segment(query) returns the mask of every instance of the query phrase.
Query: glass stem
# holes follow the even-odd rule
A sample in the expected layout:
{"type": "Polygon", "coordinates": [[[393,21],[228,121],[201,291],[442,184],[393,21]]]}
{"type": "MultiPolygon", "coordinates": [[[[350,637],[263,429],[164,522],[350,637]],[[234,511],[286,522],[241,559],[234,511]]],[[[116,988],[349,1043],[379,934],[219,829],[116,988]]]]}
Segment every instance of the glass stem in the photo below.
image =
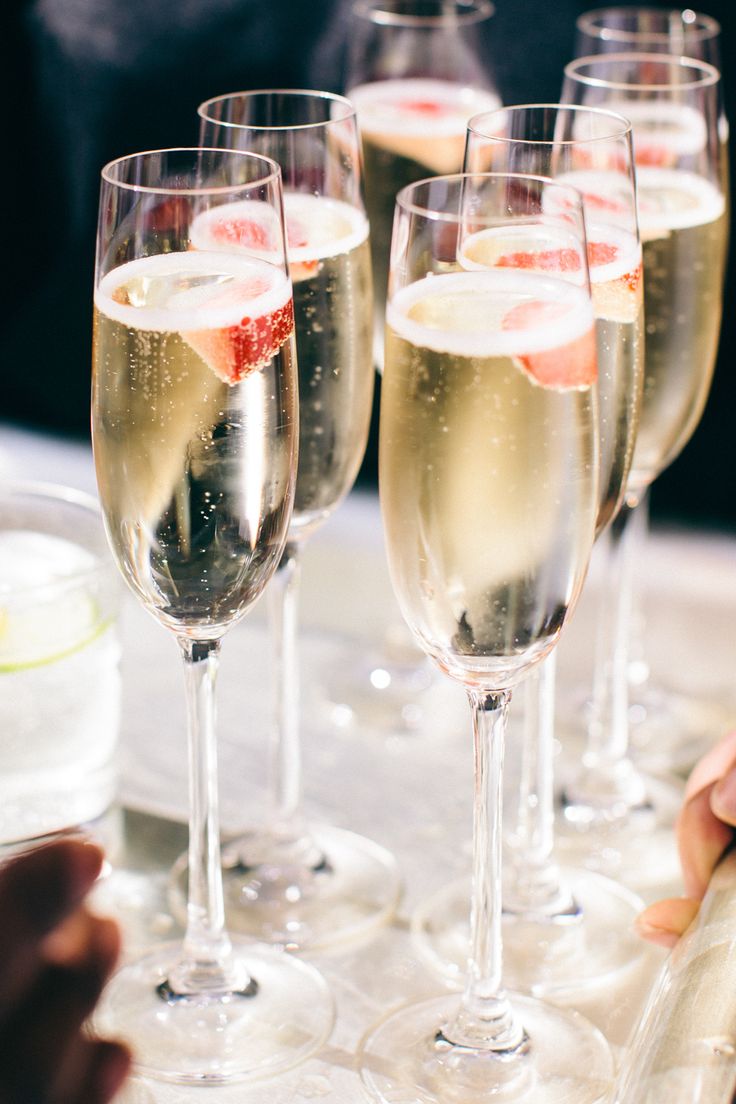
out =
{"type": "MultiPolygon", "coordinates": [[[[643,694],[650,675],[645,642],[645,621],[639,573],[632,573],[631,608],[631,616],[629,640],[629,686],[635,693],[643,694]]],[[[634,548],[631,556],[637,560],[646,552],[649,524],[649,493],[648,488],[641,497],[630,523],[634,530],[631,537],[634,548]]]]}
{"type": "Polygon", "coordinates": [[[638,500],[630,496],[610,526],[597,637],[593,700],[582,770],[568,787],[565,795],[566,817],[580,824],[596,820],[610,822],[623,820],[633,808],[646,806],[646,796],[644,783],[629,757],[629,651],[632,604],[633,568],[638,526],[633,523],[638,500]]]}
{"type": "Polygon", "coordinates": [[[510,692],[488,693],[469,689],[468,693],[472,710],[475,766],[473,829],[473,878],[471,908],[471,949],[467,982],[457,1018],[441,1032],[440,1040],[461,1047],[507,1054],[518,1051],[526,1045],[526,1036],[522,1026],[517,1022],[502,984],[502,901],[501,881],[502,841],[502,777],[505,732],[510,692]]]}
{"type": "Polygon", "coordinates": [[[556,651],[552,651],[546,659],[531,670],[524,681],[525,699],[521,773],[517,822],[512,851],[514,872],[513,885],[504,902],[505,911],[531,920],[568,919],[580,913],[570,891],[562,884],[559,867],[553,859],[554,841],[554,730],[556,675],[556,651]]]}
{"type": "Polygon", "coordinates": [[[197,641],[181,636],[179,640],[184,662],[188,725],[190,816],[188,862],[189,882],[186,932],[183,944],[182,958],[160,990],[167,999],[200,996],[221,996],[228,993],[250,991],[254,985],[251,978],[234,977],[231,961],[231,944],[225,928],[219,837],[217,755],[215,727],[215,685],[219,659],[220,641],[197,641]]]}
{"type": "Polygon", "coordinates": [[[271,749],[271,794],[273,822],[280,834],[285,830],[298,835],[301,827],[301,787],[302,777],[299,721],[300,699],[298,650],[297,646],[300,570],[299,549],[295,542],[287,543],[268,590],[270,631],[272,640],[276,698],[271,749]]]}

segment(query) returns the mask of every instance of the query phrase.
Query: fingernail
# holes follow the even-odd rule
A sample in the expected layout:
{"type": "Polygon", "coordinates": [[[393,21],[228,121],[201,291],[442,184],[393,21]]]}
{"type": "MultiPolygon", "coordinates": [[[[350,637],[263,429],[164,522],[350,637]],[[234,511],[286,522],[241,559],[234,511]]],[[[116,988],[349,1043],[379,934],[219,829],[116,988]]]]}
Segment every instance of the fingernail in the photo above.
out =
{"type": "Polygon", "coordinates": [[[663,947],[670,948],[674,946],[678,940],[680,933],[653,925],[640,917],[638,917],[633,924],[638,935],[649,942],[663,947]]]}
{"type": "Polygon", "coordinates": [[[730,823],[736,823],[736,770],[732,769],[714,786],[711,795],[711,808],[716,815],[730,823]]]}
{"type": "Polygon", "coordinates": [[[98,845],[89,840],[78,837],[72,837],[68,842],[74,846],[68,849],[69,873],[72,893],[78,896],[85,894],[98,876],[102,867],[103,855],[98,845]]]}

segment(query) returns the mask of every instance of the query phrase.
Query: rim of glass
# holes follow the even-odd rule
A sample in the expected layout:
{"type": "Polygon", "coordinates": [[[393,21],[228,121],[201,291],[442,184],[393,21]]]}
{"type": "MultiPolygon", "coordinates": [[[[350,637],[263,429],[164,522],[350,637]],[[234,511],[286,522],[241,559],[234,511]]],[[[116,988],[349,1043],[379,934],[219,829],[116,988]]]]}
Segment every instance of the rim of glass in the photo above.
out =
{"type": "MultiPolygon", "coordinates": [[[[4,484],[0,493],[0,499],[28,501],[39,507],[50,500],[57,506],[69,506],[82,509],[99,522],[101,547],[104,547],[103,520],[99,500],[88,492],[62,484],[33,480],[10,480],[4,484]]],[[[11,602],[32,593],[49,593],[74,587],[88,579],[93,579],[110,567],[98,550],[91,550],[84,546],[95,558],[95,563],[63,576],[57,577],[40,584],[31,583],[25,586],[14,588],[5,595],[5,600],[11,602]]]]}
{"type": "MultiPolygon", "coordinates": [[[[354,13],[359,16],[379,25],[413,27],[433,27],[451,24],[471,25],[491,17],[495,12],[495,5],[489,0],[454,0],[455,11],[451,12],[443,5],[444,10],[440,11],[435,15],[422,15],[396,11],[391,8],[391,0],[357,0],[354,6],[354,13]]],[[[396,0],[398,4],[407,0],[396,0]]]]}
{"type": "Polygon", "coordinates": [[[607,27],[598,22],[613,13],[625,15],[634,11],[662,17],[684,15],[689,11],[695,17],[691,23],[683,22],[681,26],[685,36],[701,42],[716,37],[721,33],[720,23],[710,15],[689,9],[613,6],[590,10],[580,15],[576,22],[577,30],[599,39],[613,42],[630,43],[645,41],[667,44],[671,42],[671,36],[665,31],[638,31],[607,27]]]}
{"type": "Polygon", "coordinates": [[[533,103],[531,104],[510,105],[479,113],[469,119],[467,126],[468,131],[490,141],[511,144],[543,146],[566,146],[587,145],[597,142],[609,142],[617,139],[629,137],[632,133],[632,123],[619,113],[600,108],[574,104],[533,103]],[[560,112],[564,111],[580,115],[586,114],[609,119],[617,124],[618,130],[599,136],[587,138],[552,139],[520,138],[497,135],[481,131],[476,124],[479,120],[506,114],[539,109],[560,112]]]}
{"type": "Polygon", "coordinates": [[[629,52],[588,55],[575,59],[566,65],[564,71],[565,76],[587,86],[625,91],[655,91],[686,90],[711,86],[720,82],[720,73],[715,67],[706,62],[684,56],[659,53],[629,52]],[[701,74],[700,78],[687,81],[669,81],[665,83],[655,83],[649,82],[639,83],[605,79],[599,76],[583,76],[579,70],[584,67],[596,65],[602,67],[619,63],[635,63],[639,65],[649,63],[672,66],[676,66],[683,70],[690,70],[701,74]]]}
{"type": "Polygon", "coordinates": [[[119,157],[107,163],[101,171],[102,178],[107,184],[134,192],[145,194],[194,196],[211,195],[228,195],[248,188],[259,187],[280,181],[281,173],[279,165],[269,157],[246,151],[206,146],[208,147],[177,147],[147,150],[119,157]],[[231,154],[238,158],[261,162],[267,170],[264,175],[249,181],[232,184],[192,187],[185,187],[149,185],[117,179],[114,173],[116,167],[154,156],[180,153],[196,154],[211,153],[219,155],[231,154]]]}
{"type": "Polygon", "coordinates": [[[240,91],[218,95],[202,102],[197,109],[197,113],[201,119],[233,130],[282,131],[306,130],[324,127],[347,120],[356,116],[356,109],[347,97],[334,93],[318,90],[300,89],[271,88],[240,91]],[[344,113],[335,117],[319,121],[291,124],[263,124],[239,123],[213,118],[207,111],[212,105],[230,100],[274,97],[281,96],[330,102],[344,107],[344,113]]]}
{"type": "Polygon", "coordinates": [[[426,177],[407,185],[399,191],[396,197],[396,204],[408,213],[451,223],[459,223],[462,219],[463,215],[436,210],[424,204],[410,201],[409,196],[424,186],[429,185],[460,183],[466,180],[490,181],[495,180],[533,182],[553,187],[568,194],[573,199],[573,206],[579,210],[583,219],[583,201],[579,190],[570,185],[541,174],[513,173],[500,172],[488,173],[462,172],[453,174],[426,177]]]}

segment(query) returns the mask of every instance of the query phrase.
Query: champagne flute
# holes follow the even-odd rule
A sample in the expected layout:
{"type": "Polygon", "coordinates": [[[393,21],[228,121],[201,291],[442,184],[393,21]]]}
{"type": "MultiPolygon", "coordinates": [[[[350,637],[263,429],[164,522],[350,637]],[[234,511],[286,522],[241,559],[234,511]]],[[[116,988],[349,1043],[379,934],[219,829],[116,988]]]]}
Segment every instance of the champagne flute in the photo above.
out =
{"type": "Polygon", "coordinates": [[[391,577],[403,615],[421,646],[444,673],[465,687],[472,713],[475,760],[474,846],[470,960],[465,993],[434,998],[394,1010],[368,1033],[360,1049],[362,1079],[374,1098],[389,1104],[540,1099],[571,1102],[600,1100],[611,1072],[611,1057],[603,1037],[578,1014],[504,991],[502,980],[501,891],[501,809],[504,730],[511,689],[552,650],[582,585],[594,535],[599,490],[595,339],[581,198],[573,188],[544,178],[510,174],[464,174],[421,181],[399,193],[394,228],[379,447],[380,494],[391,577]],[[529,236],[569,251],[572,280],[559,273],[479,267],[474,255],[495,248],[505,255],[529,236]]]}
{"type": "Polygon", "coordinates": [[[116,1032],[132,1044],[141,1072],[165,1080],[210,1084],[272,1074],[303,1060],[322,1045],[333,1025],[333,1003],[320,973],[295,958],[231,938],[225,929],[218,832],[214,691],[221,637],[248,611],[276,569],[287,535],[296,471],[298,415],[292,291],[286,267],[280,171],[273,161],[240,152],[205,149],[176,149],[134,154],[103,168],[98,229],[93,350],[92,429],[96,473],[107,534],[118,568],[138,600],[177,640],[183,658],[188,716],[190,781],[189,892],[184,943],[160,945],[147,956],[124,965],[109,983],[95,1022],[104,1033],[116,1032]],[[253,252],[209,248],[205,237],[213,219],[227,225],[228,213],[246,203],[260,232],[253,252]]]}
{"type": "MultiPolygon", "coordinates": [[[[629,651],[629,681],[632,693],[629,714],[632,749],[639,763],[687,772],[706,749],[715,734],[724,731],[731,720],[730,711],[711,695],[704,695],[692,686],[685,689],[665,686],[652,678],[643,639],[644,628],[640,588],[635,583],[632,593],[629,651]]],[[[721,70],[720,24],[711,16],[688,9],[660,9],[648,7],[607,7],[584,13],[577,20],[576,57],[611,52],[636,51],[682,55],[706,61],[721,70]]],[[[727,151],[729,125],[721,99],[719,134],[725,150],[721,161],[724,196],[729,192],[729,165],[727,151]]],[[[647,538],[649,491],[640,500],[635,524],[640,544],[647,538]]]]}
{"type": "Polygon", "coordinates": [[[668,781],[641,774],[629,756],[628,691],[628,638],[632,572],[632,519],[647,488],[683,449],[698,424],[709,390],[719,338],[728,216],[723,181],[718,70],[703,61],[666,55],[628,52],[577,59],[566,67],[562,100],[612,109],[632,120],[643,253],[646,332],[644,391],[637,440],[624,504],[611,532],[611,561],[608,581],[615,595],[615,610],[602,629],[603,660],[597,663],[593,705],[582,769],[566,782],[563,798],[565,845],[595,868],[611,873],[636,889],[679,877],[671,825],[680,804],[680,791],[668,781]]]}
{"type": "Polygon", "coordinates": [[[688,9],[674,9],[634,6],[610,6],[585,12],[576,19],[576,38],[575,57],[599,54],[637,51],[686,56],[706,61],[720,68],[720,54],[719,41],[721,29],[719,23],[711,16],[688,9]]]}
{"type": "Polygon", "coordinates": [[[366,201],[370,221],[378,350],[382,348],[392,224],[396,194],[405,186],[431,173],[452,173],[461,170],[467,120],[472,114],[499,106],[500,101],[491,80],[488,63],[480,51],[482,29],[495,12],[488,0],[359,0],[355,5],[346,69],[346,92],[357,108],[364,149],[366,201]]]}
{"type": "MultiPolygon", "coordinates": [[[[361,162],[354,107],[342,97],[314,91],[266,90],[219,96],[199,106],[202,144],[248,149],[271,157],[281,166],[290,268],[293,284],[299,387],[300,441],[295,501],[286,545],[269,596],[277,695],[272,761],[274,770],[271,823],[228,842],[223,854],[229,925],[267,941],[312,948],[360,935],[392,917],[400,894],[396,862],[384,848],[361,836],[332,826],[308,823],[302,810],[301,793],[297,635],[297,609],[300,553],[305,542],[342,502],[354,483],[367,443],[375,375],[371,351],[372,303],[368,225],[362,199],[361,162]]],[[[246,206],[240,226],[229,223],[231,233],[249,238],[249,214],[246,206]]]]}
{"type": "MultiPolygon", "coordinates": [[[[370,223],[375,315],[374,351],[377,368],[382,371],[384,325],[391,236],[396,194],[401,188],[430,174],[458,172],[462,167],[466,122],[474,113],[500,106],[484,38],[495,10],[490,0],[355,0],[345,68],[345,87],[357,110],[364,150],[366,203],[370,223]]],[[[435,673],[399,619],[388,627],[382,641],[351,670],[328,679],[328,696],[335,702],[348,707],[358,723],[391,732],[416,731],[424,726],[428,713],[427,701],[435,673]]]]}
{"type": "MultiPolygon", "coordinates": [[[[512,106],[473,117],[468,124],[465,171],[524,171],[552,177],[577,188],[583,197],[596,332],[600,429],[600,494],[596,528],[599,535],[620,508],[633,454],[643,377],[643,294],[630,123],[620,116],[596,109],[560,104],[512,106]]],[[[616,975],[643,954],[644,946],[633,930],[633,921],[644,905],[635,895],[611,880],[581,868],[560,870],[553,858],[554,838],[555,650],[524,679],[525,698],[521,788],[516,829],[510,837],[511,874],[504,888],[504,912],[508,919],[505,958],[507,979],[514,987],[540,995],[571,996],[616,975]]],[[[463,902],[468,897],[465,883],[448,887],[425,903],[412,917],[414,936],[424,955],[452,981],[462,977],[470,937],[463,902]]],[[[473,255],[477,264],[563,272],[569,259],[563,249],[551,250],[545,233],[538,242],[525,230],[515,249],[504,255],[491,247],[484,252],[482,238],[473,255]]]]}

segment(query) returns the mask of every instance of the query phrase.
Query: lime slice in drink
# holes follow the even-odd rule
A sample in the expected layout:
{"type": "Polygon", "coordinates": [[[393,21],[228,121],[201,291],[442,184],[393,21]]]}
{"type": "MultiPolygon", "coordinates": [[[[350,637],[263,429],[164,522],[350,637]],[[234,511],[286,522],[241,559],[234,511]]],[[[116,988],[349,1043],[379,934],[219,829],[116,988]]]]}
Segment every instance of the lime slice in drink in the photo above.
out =
{"type": "Polygon", "coordinates": [[[0,672],[10,672],[54,662],[82,648],[103,631],[106,625],[102,620],[94,585],[97,560],[93,554],[73,542],[51,535],[25,530],[7,530],[0,533],[0,672]]]}

